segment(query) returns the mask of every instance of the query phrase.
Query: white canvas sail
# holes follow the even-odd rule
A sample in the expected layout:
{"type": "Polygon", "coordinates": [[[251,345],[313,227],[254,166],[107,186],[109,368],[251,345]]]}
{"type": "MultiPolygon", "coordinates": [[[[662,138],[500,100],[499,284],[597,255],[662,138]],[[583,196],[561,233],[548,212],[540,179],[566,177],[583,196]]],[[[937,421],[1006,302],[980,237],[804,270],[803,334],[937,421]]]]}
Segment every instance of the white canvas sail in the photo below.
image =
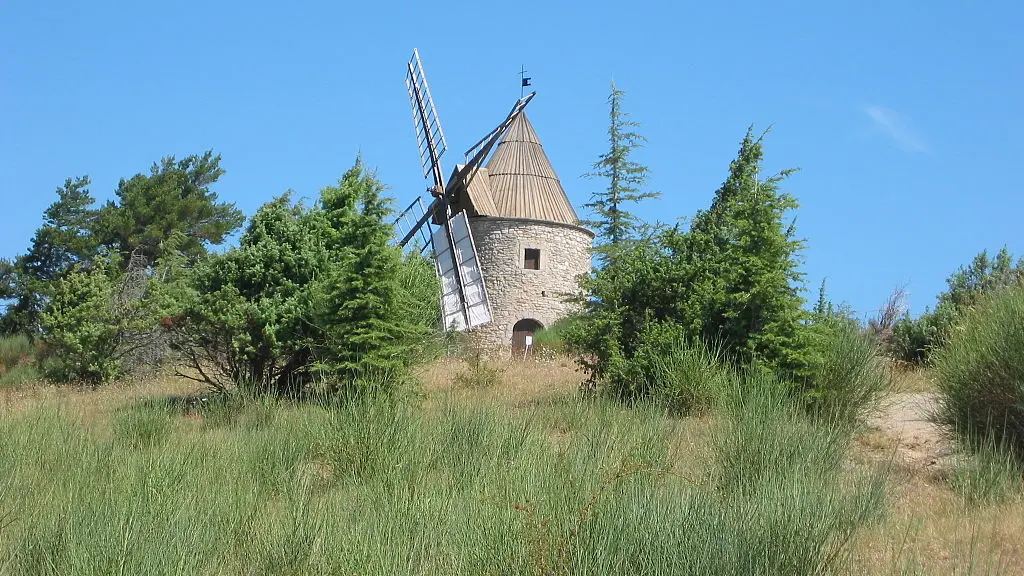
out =
{"type": "Polygon", "coordinates": [[[465,212],[461,212],[449,220],[446,226],[441,226],[433,233],[433,244],[435,251],[437,270],[441,285],[441,299],[444,327],[462,331],[490,322],[491,315],[485,287],[472,237],[465,212]],[[448,229],[451,233],[451,241],[448,237],[448,229]],[[451,242],[453,242],[455,249],[453,253],[451,242]]]}

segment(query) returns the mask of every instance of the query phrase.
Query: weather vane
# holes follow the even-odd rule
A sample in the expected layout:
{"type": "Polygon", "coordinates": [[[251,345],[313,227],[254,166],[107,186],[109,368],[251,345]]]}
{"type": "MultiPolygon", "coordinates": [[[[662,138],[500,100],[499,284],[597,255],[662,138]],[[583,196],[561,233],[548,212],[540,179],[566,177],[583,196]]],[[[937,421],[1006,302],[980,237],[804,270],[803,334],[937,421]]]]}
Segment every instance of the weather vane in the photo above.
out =
{"type": "Polygon", "coordinates": [[[521,78],[521,99],[524,95],[525,91],[525,87],[530,86],[531,84],[531,78],[526,76],[525,77],[526,72],[525,68],[521,65],[521,70],[519,74],[521,78]]]}

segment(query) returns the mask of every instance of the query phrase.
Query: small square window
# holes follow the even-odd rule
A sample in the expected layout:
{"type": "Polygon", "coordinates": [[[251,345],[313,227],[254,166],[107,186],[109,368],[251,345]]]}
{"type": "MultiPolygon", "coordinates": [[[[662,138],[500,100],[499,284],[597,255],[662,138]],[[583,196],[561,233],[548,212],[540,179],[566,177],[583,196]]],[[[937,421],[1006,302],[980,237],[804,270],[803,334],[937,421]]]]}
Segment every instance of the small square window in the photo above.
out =
{"type": "Polygon", "coordinates": [[[540,249],[526,248],[524,252],[524,269],[535,270],[540,270],[540,249]]]}

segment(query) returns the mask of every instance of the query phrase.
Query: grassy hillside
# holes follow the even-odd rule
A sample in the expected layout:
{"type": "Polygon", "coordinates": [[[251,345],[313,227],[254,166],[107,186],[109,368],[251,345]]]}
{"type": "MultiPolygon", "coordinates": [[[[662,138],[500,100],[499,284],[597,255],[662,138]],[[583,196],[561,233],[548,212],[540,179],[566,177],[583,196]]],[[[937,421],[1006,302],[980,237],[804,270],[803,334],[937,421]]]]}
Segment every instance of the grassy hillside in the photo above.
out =
{"type": "Polygon", "coordinates": [[[649,406],[632,407],[581,398],[576,391],[581,377],[564,361],[501,364],[500,381],[484,389],[452,376],[466,368],[455,362],[433,364],[420,374],[424,385],[412,395],[329,405],[289,404],[239,397],[203,399],[191,384],[171,379],[95,391],[25,386],[0,391],[0,574],[706,574],[911,573],[1014,573],[1024,562],[1017,535],[1024,530],[1024,505],[1017,496],[970,504],[950,487],[941,468],[894,457],[897,439],[882,430],[855,431],[813,421],[769,393],[736,396],[703,418],[677,419],[649,406]]]}

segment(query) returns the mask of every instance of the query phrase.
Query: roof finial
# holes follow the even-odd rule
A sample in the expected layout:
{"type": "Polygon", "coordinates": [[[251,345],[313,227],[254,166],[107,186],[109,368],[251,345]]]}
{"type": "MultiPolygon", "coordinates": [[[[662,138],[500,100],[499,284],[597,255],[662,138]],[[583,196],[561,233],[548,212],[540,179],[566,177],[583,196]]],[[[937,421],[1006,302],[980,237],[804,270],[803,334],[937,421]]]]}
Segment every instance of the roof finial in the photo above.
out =
{"type": "Polygon", "coordinates": [[[530,86],[531,84],[531,78],[526,76],[525,77],[526,72],[525,67],[521,65],[520,77],[521,75],[521,99],[523,98],[525,91],[525,87],[530,86]]]}

